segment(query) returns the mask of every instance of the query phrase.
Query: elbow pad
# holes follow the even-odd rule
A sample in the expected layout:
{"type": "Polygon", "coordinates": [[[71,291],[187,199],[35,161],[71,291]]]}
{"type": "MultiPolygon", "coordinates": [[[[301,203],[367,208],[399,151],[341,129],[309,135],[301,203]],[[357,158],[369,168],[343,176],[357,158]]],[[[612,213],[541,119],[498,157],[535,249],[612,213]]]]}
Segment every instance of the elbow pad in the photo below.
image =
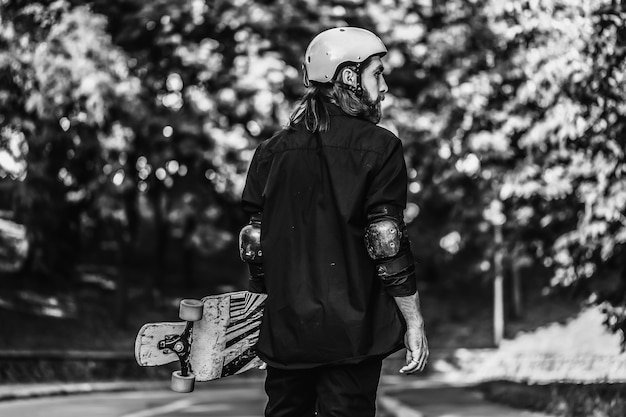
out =
{"type": "Polygon", "coordinates": [[[401,213],[397,208],[389,206],[380,206],[368,215],[368,224],[365,231],[365,242],[367,251],[371,259],[375,261],[377,274],[385,286],[392,295],[405,295],[414,293],[415,289],[414,262],[410,247],[407,228],[403,221],[401,213]]]}
{"type": "Polygon", "coordinates": [[[365,236],[366,248],[370,257],[375,260],[393,257],[399,254],[401,243],[402,233],[401,226],[396,219],[389,217],[382,217],[384,218],[375,219],[369,223],[366,229],[365,236]]]}
{"type": "Polygon", "coordinates": [[[240,257],[244,262],[249,263],[257,264],[262,262],[261,235],[261,225],[260,218],[253,217],[248,225],[244,226],[241,230],[239,236],[239,243],[240,257]]]}
{"type": "Polygon", "coordinates": [[[370,257],[374,260],[379,260],[396,257],[403,252],[410,252],[409,246],[408,233],[407,229],[402,217],[402,211],[393,206],[382,205],[376,208],[368,214],[368,223],[365,232],[365,242],[367,251],[370,257]]]}
{"type": "Polygon", "coordinates": [[[250,274],[249,287],[249,291],[257,293],[267,293],[264,279],[263,256],[261,245],[261,214],[252,216],[250,223],[242,228],[239,234],[239,244],[240,258],[248,264],[250,274]]]}

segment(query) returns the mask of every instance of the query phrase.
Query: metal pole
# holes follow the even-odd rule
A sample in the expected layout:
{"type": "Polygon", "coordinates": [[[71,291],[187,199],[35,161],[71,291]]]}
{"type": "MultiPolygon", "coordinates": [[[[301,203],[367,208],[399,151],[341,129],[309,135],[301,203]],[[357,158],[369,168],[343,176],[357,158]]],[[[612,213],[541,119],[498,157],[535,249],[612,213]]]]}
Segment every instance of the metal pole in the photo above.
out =
{"type": "Polygon", "coordinates": [[[499,347],[504,335],[505,320],[504,315],[503,284],[503,247],[502,224],[494,224],[494,241],[495,245],[494,262],[494,270],[495,274],[494,283],[494,314],[493,318],[494,334],[494,344],[499,347]]]}

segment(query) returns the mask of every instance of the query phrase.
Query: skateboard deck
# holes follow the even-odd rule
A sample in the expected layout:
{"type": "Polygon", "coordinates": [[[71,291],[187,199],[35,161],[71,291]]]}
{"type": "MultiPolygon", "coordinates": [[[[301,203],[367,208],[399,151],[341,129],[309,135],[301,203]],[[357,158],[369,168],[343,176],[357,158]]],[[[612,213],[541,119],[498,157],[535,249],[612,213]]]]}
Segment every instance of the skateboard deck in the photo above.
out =
{"type": "Polygon", "coordinates": [[[264,363],[257,357],[255,351],[266,295],[241,291],[204,297],[201,301],[202,305],[201,317],[195,321],[179,322],[147,323],[138,332],[135,344],[135,359],[140,366],[157,366],[180,361],[183,375],[191,374],[198,381],[207,381],[238,374],[260,366],[264,363]]]}

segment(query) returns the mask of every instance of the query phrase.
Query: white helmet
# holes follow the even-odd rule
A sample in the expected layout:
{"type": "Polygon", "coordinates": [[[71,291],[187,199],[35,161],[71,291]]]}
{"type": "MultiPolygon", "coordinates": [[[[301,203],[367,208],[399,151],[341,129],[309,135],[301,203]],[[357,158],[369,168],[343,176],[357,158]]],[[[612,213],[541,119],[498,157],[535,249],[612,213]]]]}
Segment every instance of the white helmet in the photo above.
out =
{"type": "Polygon", "coordinates": [[[345,64],[356,64],[357,67],[373,55],[384,56],[387,50],[381,39],[370,31],[361,28],[351,27],[340,27],[326,30],[317,35],[310,43],[305,52],[304,68],[304,83],[307,87],[310,81],[322,83],[332,82],[338,70],[345,64]]]}

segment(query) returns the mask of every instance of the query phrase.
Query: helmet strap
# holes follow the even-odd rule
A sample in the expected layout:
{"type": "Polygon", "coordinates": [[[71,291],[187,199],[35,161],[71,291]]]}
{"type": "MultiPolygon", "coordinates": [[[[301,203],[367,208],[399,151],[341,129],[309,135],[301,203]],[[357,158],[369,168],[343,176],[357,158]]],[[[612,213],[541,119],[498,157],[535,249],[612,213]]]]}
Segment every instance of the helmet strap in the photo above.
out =
{"type": "Polygon", "coordinates": [[[361,63],[356,63],[354,67],[354,71],[356,75],[356,86],[344,83],[343,81],[335,81],[334,83],[353,92],[357,97],[357,98],[361,99],[363,95],[363,89],[361,83],[361,63]]]}
{"type": "Polygon", "coordinates": [[[354,92],[359,99],[362,98],[363,94],[363,90],[361,82],[361,63],[357,63],[355,67],[356,77],[356,87],[354,90],[354,92]]]}

